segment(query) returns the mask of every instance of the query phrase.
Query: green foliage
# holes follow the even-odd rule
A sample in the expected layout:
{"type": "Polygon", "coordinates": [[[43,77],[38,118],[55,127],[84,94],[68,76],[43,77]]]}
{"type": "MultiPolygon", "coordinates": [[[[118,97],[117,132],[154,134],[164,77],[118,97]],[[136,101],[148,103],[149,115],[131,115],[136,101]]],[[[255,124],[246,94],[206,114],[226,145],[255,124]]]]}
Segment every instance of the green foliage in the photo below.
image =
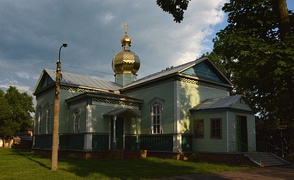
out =
{"type": "Polygon", "coordinates": [[[13,136],[16,132],[28,130],[32,125],[32,118],[30,114],[30,113],[34,112],[33,103],[33,98],[26,93],[27,92],[21,93],[19,92],[16,87],[11,87],[4,93],[1,89],[0,92],[0,136],[5,137],[9,137],[13,136]]]}
{"type": "Polygon", "coordinates": [[[4,136],[4,135],[8,136],[12,136],[14,133],[14,128],[13,130],[14,124],[11,118],[13,116],[12,109],[7,100],[4,96],[3,90],[2,92],[0,89],[1,95],[3,92],[3,96],[0,95],[0,135],[4,136]]]}
{"type": "Polygon", "coordinates": [[[184,11],[187,10],[188,6],[188,5],[191,0],[157,0],[157,5],[162,8],[163,11],[167,12],[173,16],[175,21],[178,23],[180,23],[183,19],[184,11]]]}
{"type": "MultiPolygon", "coordinates": [[[[294,41],[293,32],[288,33],[284,39],[280,30],[282,24],[277,1],[273,0],[254,0],[248,1],[236,0],[232,0],[225,4],[223,9],[228,15],[228,24],[226,28],[217,33],[217,37],[214,40],[214,53],[224,61],[224,66],[232,72],[232,81],[235,86],[236,93],[240,93],[245,95],[251,105],[259,114],[261,121],[267,121],[273,123],[270,125],[275,127],[280,123],[284,123],[289,126],[293,126],[294,114],[294,90],[293,86],[294,80],[294,41]]],[[[291,21],[291,29],[294,30],[294,18],[293,14],[290,10],[288,14],[291,21]]]]}

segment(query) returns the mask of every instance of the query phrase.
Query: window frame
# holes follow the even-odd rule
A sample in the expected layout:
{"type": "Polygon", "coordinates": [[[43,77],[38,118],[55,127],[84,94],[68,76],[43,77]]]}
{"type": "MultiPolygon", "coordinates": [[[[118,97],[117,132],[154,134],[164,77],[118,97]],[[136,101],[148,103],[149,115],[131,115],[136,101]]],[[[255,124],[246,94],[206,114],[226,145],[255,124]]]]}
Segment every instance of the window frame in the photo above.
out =
{"type": "Polygon", "coordinates": [[[73,113],[73,132],[75,133],[79,133],[80,131],[80,127],[81,115],[81,111],[79,110],[74,110],[73,113]]]}
{"type": "Polygon", "coordinates": [[[152,134],[161,134],[161,117],[162,115],[161,104],[157,102],[155,102],[152,106],[151,118],[152,128],[152,134]]]}
{"type": "Polygon", "coordinates": [[[49,133],[51,133],[51,128],[52,130],[51,126],[52,122],[51,124],[52,120],[52,111],[50,105],[47,105],[46,108],[45,112],[46,116],[45,115],[46,121],[46,131],[47,135],[49,133]]]}
{"type": "Polygon", "coordinates": [[[210,121],[210,138],[213,139],[222,139],[222,118],[211,118],[210,121]],[[220,121],[217,123],[213,122],[215,121],[220,121]]]}
{"type": "Polygon", "coordinates": [[[150,112],[151,130],[151,134],[161,134],[163,133],[162,124],[162,120],[163,104],[164,100],[160,98],[156,97],[155,97],[148,103],[150,107],[150,112]]]}
{"type": "Polygon", "coordinates": [[[43,112],[42,114],[42,109],[40,106],[38,109],[38,117],[37,121],[38,123],[37,130],[38,134],[41,134],[42,132],[42,118],[43,112]]]}

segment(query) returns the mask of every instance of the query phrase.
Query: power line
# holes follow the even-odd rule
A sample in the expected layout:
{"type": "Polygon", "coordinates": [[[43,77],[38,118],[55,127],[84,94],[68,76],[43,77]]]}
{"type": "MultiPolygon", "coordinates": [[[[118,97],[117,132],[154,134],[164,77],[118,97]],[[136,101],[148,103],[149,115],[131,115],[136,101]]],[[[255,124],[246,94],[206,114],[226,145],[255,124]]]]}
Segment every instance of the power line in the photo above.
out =
{"type": "Polygon", "coordinates": [[[63,65],[64,66],[77,69],[85,70],[93,72],[106,74],[110,75],[114,75],[113,74],[101,71],[93,70],[85,68],[77,67],[75,66],[63,65]]]}

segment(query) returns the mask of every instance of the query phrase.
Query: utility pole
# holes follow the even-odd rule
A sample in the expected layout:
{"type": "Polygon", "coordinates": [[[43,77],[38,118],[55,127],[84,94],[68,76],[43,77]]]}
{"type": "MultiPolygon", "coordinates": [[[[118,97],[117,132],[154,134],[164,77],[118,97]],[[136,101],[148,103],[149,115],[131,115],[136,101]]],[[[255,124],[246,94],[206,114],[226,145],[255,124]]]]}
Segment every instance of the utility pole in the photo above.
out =
{"type": "Polygon", "coordinates": [[[63,44],[59,49],[59,59],[57,60],[56,77],[56,87],[55,91],[54,110],[54,117],[53,128],[52,147],[52,161],[51,170],[57,170],[58,164],[58,155],[59,137],[59,112],[60,106],[59,108],[60,102],[60,89],[61,71],[61,66],[60,55],[62,47],[67,47],[67,44],[63,44]]]}

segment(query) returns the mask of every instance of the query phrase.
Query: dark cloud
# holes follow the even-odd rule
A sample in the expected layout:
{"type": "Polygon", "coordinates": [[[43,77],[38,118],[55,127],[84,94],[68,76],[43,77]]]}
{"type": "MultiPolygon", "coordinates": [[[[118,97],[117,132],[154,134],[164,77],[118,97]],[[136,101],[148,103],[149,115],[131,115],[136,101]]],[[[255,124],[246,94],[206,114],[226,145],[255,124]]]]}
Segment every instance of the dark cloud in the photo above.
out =
{"type": "Polygon", "coordinates": [[[58,57],[58,50],[62,43],[68,43],[68,47],[62,49],[61,58],[63,71],[99,77],[110,81],[114,80],[111,65],[112,58],[121,48],[120,40],[124,33],[123,22],[129,22],[129,35],[132,39],[132,49],[140,58],[142,63],[138,78],[148,75],[174,65],[193,60],[201,54],[205,52],[206,44],[205,38],[212,33],[208,30],[216,24],[221,22],[223,15],[219,7],[225,0],[208,1],[192,0],[183,23],[177,25],[173,20],[172,16],[164,12],[156,5],[156,1],[136,0],[109,0],[105,1],[55,0],[46,1],[32,0],[21,1],[1,0],[0,13],[0,88],[4,88],[10,85],[15,85],[26,91],[32,92],[34,87],[41,72],[44,68],[55,68],[58,57]],[[209,14],[212,10],[219,13],[211,14],[210,18],[203,18],[203,14],[209,14]]]}

